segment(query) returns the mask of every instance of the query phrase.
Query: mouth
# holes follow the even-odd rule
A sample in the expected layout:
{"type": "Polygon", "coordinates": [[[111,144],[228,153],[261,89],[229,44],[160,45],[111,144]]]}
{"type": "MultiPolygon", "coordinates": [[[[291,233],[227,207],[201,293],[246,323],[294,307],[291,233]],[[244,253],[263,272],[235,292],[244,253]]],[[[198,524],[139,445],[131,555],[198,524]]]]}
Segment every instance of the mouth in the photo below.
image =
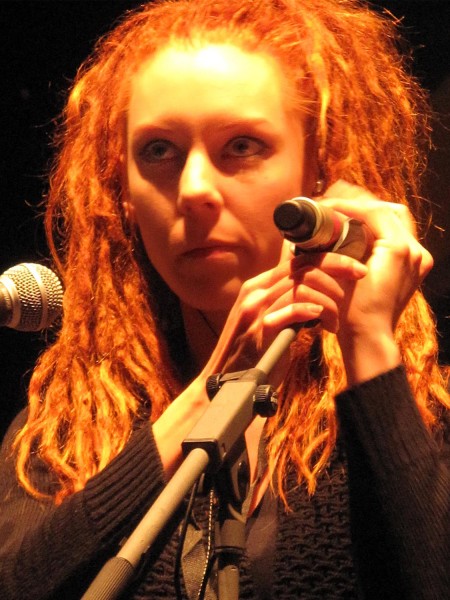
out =
{"type": "Polygon", "coordinates": [[[189,248],[182,253],[181,256],[188,259],[202,259],[215,258],[219,259],[231,254],[235,254],[237,247],[236,245],[223,241],[209,241],[209,242],[189,248]]]}

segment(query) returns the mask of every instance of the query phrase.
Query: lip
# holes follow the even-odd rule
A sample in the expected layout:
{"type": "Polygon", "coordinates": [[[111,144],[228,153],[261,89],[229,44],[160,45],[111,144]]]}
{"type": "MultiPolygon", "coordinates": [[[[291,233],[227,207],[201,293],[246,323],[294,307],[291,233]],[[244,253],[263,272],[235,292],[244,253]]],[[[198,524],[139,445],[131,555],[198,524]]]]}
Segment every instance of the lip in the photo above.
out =
{"type": "Polygon", "coordinates": [[[181,255],[186,258],[198,258],[219,257],[234,252],[238,248],[237,244],[221,240],[208,240],[210,241],[189,247],[182,252],[181,255]]]}

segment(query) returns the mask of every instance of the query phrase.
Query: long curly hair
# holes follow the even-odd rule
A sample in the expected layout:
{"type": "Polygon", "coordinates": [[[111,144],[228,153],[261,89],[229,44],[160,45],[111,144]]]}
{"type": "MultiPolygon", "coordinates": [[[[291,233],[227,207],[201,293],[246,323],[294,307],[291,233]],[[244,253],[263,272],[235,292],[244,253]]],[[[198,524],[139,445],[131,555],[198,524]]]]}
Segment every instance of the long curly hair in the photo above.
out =
{"type": "MultiPolygon", "coordinates": [[[[145,60],[170,43],[232,43],[249,52],[266,53],[276,59],[292,90],[288,98],[293,108],[306,106],[314,118],[319,165],[328,183],[341,178],[364,187],[385,200],[411,204],[419,221],[419,182],[428,135],[426,99],[397,50],[399,36],[392,18],[374,13],[357,0],[170,0],[150,3],[128,13],[112,32],[103,37],[76,77],[59,129],[57,158],[51,174],[45,221],[51,253],[65,284],[64,317],[56,340],[39,359],[30,383],[28,420],[16,439],[18,477],[25,489],[39,499],[44,497],[26,470],[33,452],[54,472],[58,484],[53,500],[58,503],[81,488],[123,449],[138,418],[158,418],[185,383],[173,353],[172,334],[166,327],[168,306],[172,324],[177,303],[141,252],[139,242],[129,229],[122,208],[128,194],[124,175],[127,110],[131,77],[145,60]]],[[[284,485],[286,470],[292,465],[313,494],[317,477],[329,459],[338,436],[333,397],[347,385],[336,336],[316,330],[302,332],[292,347],[290,374],[285,383],[279,413],[269,421],[267,436],[269,466],[281,496],[286,501],[284,485]]],[[[428,428],[436,425],[438,408],[450,404],[438,363],[434,320],[420,292],[415,293],[397,325],[396,336],[416,402],[428,428]]],[[[179,315],[177,333],[183,329],[179,315]]]]}

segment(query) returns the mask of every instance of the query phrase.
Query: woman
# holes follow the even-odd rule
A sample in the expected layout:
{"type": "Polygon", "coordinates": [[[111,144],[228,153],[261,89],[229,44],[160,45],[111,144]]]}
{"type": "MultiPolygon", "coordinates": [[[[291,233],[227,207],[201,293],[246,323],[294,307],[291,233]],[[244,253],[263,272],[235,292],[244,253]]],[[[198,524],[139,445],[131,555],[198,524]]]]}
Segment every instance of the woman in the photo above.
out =
{"type": "MultiPolygon", "coordinates": [[[[433,260],[415,238],[415,222],[406,204],[418,198],[417,175],[421,162],[417,142],[427,129],[421,92],[400,67],[389,24],[351,0],[178,1],[149,4],[127,18],[103,40],[77,77],[65,112],[58,159],[52,174],[46,221],[51,250],[65,284],[64,317],[58,339],[41,358],[30,383],[28,412],[17,417],[2,448],[0,589],[2,598],[78,598],[153,502],[182,460],[180,444],[210,404],[204,388],[208,375],[251,367],[279,331],[288,325],[320,319],[319,326],[304,328],[270,378],[280,389],[280,409],[269,421],[257,416],[245,433],[253,486],[248,508],[247,551],[240,566],[242,598],[445,598],[448,587],[449,399],[436,360],[436,343],[431,316],[418,289],[433,260]],[[273,210],[282,200],[308,194],[339,212],[365,222],[375,238],[367,264],[333,253],[293,256],[272,222],[273,210]]],[[[126,598],[173,598],[178,584],[185,596],[196,597],[203,578],[183,561],[179,574],[175,569],[179,514],[148,557],[126,598]]],[[[207,498],[197,500],[190,527],[209,544],[208,524],[217,509],[207,498]]],[[[213,575],[206,590],[210,598],[216,593],[213,575]]]]}

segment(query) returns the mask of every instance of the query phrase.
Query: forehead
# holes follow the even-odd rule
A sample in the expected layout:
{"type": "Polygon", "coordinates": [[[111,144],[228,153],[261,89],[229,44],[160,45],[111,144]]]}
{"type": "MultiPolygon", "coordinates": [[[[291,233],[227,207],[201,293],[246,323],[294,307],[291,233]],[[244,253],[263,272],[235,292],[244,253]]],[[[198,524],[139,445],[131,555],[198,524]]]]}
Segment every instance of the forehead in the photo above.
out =
{"type": "Polygon", "coordinates": [[[230,76],[235,77],[249,69],[265,72],[267,76],[281,79],[281,73],[277,62],[269,53],[247,51],[232,43],[215,43],[199,42],[185,43],[175,41],[160,49],[140,66],[134,79],[144,77],[146,72],[150,71],[157,72],[160,68],[167,69],[170,73],[177,72],[180,76],[187,70],[196,70],[200,76],[215,75],[228,78],[230,76]]]}
{"type": "Polygon", "coordinates": [[[130,111],[135,117],[144,110],[156,114],[181,109],[186,103],[191,111],[197,103],[199,110],[206,110],[211,103],[226,109],[240,110],[247,106],[253,105],[256,111],[261,105],[267,110],[284,110],[287,84],[276,60],[266,53],[248,52],[230,44],[208,44],[197,47],[172,44],[157,52],[153,57],[143,63],[133,77],[131,85],[130,111]]]}

